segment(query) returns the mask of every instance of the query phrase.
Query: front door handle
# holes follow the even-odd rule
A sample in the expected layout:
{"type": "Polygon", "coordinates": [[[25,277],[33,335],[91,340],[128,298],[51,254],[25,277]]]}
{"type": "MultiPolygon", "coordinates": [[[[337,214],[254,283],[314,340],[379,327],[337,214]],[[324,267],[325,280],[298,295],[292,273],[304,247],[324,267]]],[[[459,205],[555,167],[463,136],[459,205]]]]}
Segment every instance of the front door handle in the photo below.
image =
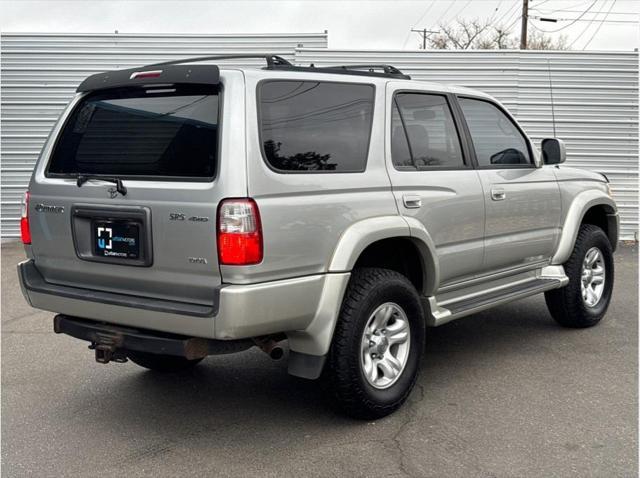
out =
{"type": "Polygon", "coordinates": [[[506,199],[506,192],[502,189],[491,189],[491,199],[495,201],[500,201],[506,199]]]}
{"type": "Polygon", "coordinates": [[[406,208],[419,208],[422,206],[421,197],[417,195],[404,195],[403,198],[403,203],[406,208]]]}

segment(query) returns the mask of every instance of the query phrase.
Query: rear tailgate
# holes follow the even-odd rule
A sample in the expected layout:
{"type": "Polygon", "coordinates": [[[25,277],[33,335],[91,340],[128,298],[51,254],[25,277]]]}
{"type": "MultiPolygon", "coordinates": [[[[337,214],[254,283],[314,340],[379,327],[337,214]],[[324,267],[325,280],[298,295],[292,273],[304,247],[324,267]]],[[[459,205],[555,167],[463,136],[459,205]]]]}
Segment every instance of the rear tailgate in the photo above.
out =
{"type": "Polygon", "coordinates": [[[62,117],[45,148],[30,184],[29,212],[33,254],[36,266],[48,283],[205,305],[212,303],[214,288],[221,283],[216,244],[216,210],[221,198],[246,196],[244,129],[244,83],[241,73],[232,71],[219,76],[216,66],[166,66],[156,77],[135,79],[135,71],[92,77],[81,85],[79,94],[62,117]],[[117,177],[127,192],[113,184],[117,177]]]}

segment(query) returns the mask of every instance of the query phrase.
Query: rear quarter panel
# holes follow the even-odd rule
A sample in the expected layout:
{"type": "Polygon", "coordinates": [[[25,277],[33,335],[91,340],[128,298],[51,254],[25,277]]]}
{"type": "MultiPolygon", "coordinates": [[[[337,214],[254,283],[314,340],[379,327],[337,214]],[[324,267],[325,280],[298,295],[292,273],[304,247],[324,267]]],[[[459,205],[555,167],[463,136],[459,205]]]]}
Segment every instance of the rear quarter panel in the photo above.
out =
{"type": "MultiPolygon", "coordinates": [[[[360,220],[375,216],[396,215],[397,211],[384,163],[384,125],[385,119],[384,100],[385,90],[383,80],[367,78],[361,82],[375,85],[374,115],[366,171],[359,173],[301,173],[289,174],[276,172],[270,169],[263,158],[259,135],[256,89],[262,77],[252,72],[246,72],[246,92],[247,168],[249,195],[256,200],[260,210],[264,241],[264,261],[258,265],[242,267],[222,267],[223,281],[234,283],[251,283],[326,272],[337,244],[347,227],[360,220]]],[[[317,75],[310,77],[300,74],[281,72],[270,72],[269,78],[292,79],[318,79],[317,75]]],[[[346,78],[340,75],[323,75],[322,81],[354,82],[354,78],[346,78]]]]}

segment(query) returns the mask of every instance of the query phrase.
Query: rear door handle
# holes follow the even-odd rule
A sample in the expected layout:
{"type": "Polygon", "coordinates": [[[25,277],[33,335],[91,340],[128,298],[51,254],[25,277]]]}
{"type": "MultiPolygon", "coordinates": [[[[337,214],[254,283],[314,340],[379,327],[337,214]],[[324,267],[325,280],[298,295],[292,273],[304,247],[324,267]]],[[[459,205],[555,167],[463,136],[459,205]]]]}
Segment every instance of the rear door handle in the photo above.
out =
{"type": "Polygon", "coordinates": [[[403,198],[403,203],[406,208],[420,208],[422,204],[421,199],[421,197],[417,195],[404,195],[403,198]]]}
{"type": "Polygon", "coordinates": [[[491,199],[495,201],[500,201],[506,199],[506,192],[502,189],[491,189],[491,199]]]}

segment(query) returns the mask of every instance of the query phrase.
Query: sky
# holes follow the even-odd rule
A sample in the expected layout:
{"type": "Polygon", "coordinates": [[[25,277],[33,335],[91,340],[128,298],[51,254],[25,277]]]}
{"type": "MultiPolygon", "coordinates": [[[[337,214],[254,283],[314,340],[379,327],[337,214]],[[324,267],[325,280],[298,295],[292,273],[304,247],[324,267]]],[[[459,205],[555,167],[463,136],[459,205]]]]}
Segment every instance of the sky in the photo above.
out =
{"type": "MultiPolygon", "coordinates": [[[[457,19],[493,19],[493,23],[510,26],[519,38],[522,0],[352,0],[309,0],[289,1],[267,0],[240,1],[192,0],[0,0],[0,29],[5,32],[28,32],[107,33],[117,31],[123,33],[313,33],[328,31],[329,47],[337,49],[417,49],[420,42],[419,34],[410,32],[411,28],[426,28],[437,31],[439,24],[449,24],[457,19]]],[[[573,50],[632,50],[639,46],[640,0],[530,0],[530,28],[551,31],[554,38],[563,34],[573,50]],[[542,22],[537,17],[550,17],[558,19],[557,23],[542,22]]]]}

